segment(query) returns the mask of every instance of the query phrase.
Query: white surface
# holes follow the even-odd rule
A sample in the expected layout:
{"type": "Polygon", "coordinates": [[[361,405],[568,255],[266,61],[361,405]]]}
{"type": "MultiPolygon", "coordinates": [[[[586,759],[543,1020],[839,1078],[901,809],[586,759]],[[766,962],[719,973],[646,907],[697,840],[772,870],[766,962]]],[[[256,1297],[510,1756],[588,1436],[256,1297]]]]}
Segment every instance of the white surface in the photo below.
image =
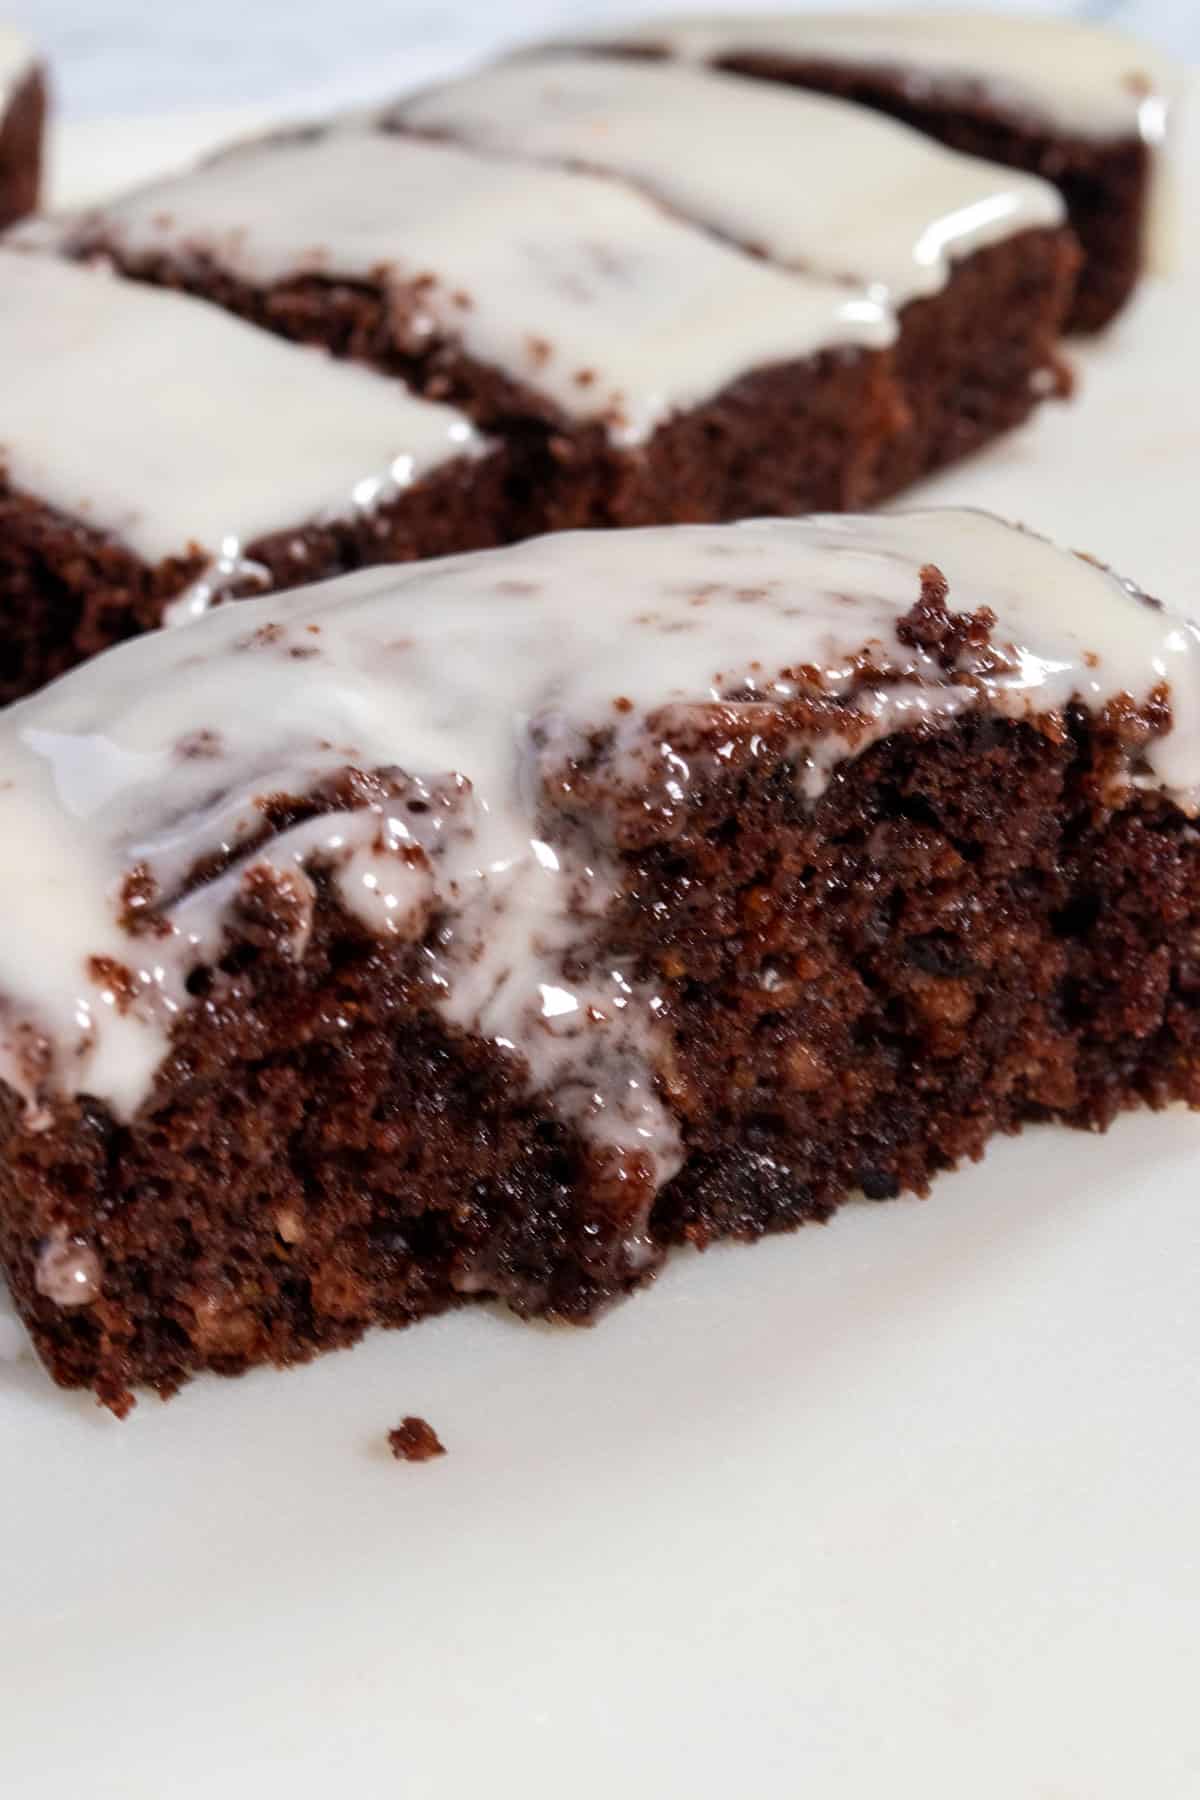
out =
{"type": "MultiPolygon", "coordinates": [[[[995,1146],[983,1166],[939,1182],[932,1200],[850,1208],[827,1230],[676,1262],[657,1286],[590,1332],[546,1331],[480,1311],[374,1340],[299,1373],[197,1383],[167,1409],[145,1402],[125,1427],[49,1387],[33,1366],[0,1371],[0,1439],[5,1443],[0,1660],[5,1790],[26,1800],[246,1800],[265,1794],[452,1800],[464,1795],[804,1800],[1190,1800],[1200,1787],[1199,1642],[1200,1310],[1196,1303],[1200,1119],[1133,1117],[1104,1139],[1039,1131],[995,1146]],[[429,1417],[451,1454],[421,1469],[392,1462],[383,1435],[409,1410],[429,1417]]],[[[1195,605],[1194,513],[1200,439],[1195,410],[1195,269],[1143,301],[1113,340],[1087,353],[1081,398],[923,497],[992,504],[1049,526],[1195,605]]]]}

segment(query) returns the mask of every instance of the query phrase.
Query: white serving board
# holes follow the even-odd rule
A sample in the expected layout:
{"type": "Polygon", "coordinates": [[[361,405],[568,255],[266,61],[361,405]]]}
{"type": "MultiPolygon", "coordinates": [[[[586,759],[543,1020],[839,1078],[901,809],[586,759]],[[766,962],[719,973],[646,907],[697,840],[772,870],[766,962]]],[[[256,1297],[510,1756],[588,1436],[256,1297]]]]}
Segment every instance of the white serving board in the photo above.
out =
{"type": "MultiPolygon", "coordinates": [[[[32,1363],[0,1370],[0,1788],[21,1800],[227,1800],[490,1796],[718,1800],[1180,1800],[1200,1792],[1200,1204],[1200,1118],[1131,1117],[1104,1139],[1040,1129],[994,1147],[984,1165],[940,1181],[930,1201],[851,1206],[827,1230],[676,1260],[654,1289],[587,1332],[521,1326],[499,1311],[478,1311],[389,1335],[295,1373],[196,1383],[167,1408],[145,1400],[125,1425],[52,1388],[32,1363]],[[451,1453],[422,1468],[392,1462],[383,1437],[409,1411],[431,1419],[451,1453]]],[[[992,507],[1110,559],[1146,583],[1200,609],[1200,366],[1195,345],[1200,275],[1187,258],[1105,342],[1080,355],[1081,395],[924,496],[992,507]]],[[[167,165],[221,131],[223,120],[81,130],[60,142],[60,194],[84,196],[111,180],[167,165]]],[[[1188,150],[1186,213],[1195,213],[1200,156],[1188,150]]]]}

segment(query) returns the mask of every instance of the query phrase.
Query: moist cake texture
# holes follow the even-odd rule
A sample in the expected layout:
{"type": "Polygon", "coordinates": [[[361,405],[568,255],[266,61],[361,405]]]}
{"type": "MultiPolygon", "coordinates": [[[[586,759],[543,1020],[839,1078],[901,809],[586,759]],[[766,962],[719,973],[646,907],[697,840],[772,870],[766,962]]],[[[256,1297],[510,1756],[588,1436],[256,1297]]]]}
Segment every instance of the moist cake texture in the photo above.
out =
{"type": "Polygon", "coordinates": [[[36,208],[40,189],[46,100],[45,80],[30,40],[22,33],[0,23],[0,230],[36,208]]]}
{"type": "Polygon", "coordinates": [[[0,250],[0,625],[0,702],[16,698],[111,643],[157,625],[189,619],[224,597],[290,586],[371,563],[495,544],[515,529],[508,492],[520,472],[461,412],[408,394],[373,374],[278,341],[185,296],[159,292],[51,258],[0,250]]]}
{"type": "Polygon", "coordinates": [[[1023,420],[1055,384],[1057,339],[1072,297],[1077,255],[1058,190],[1042,180],[940,148],[921,135],[859,107],[679,64],[550,53],[500,64],[400,103],[384,116],[393,127],[465,141],[481,151],[606,172],[628,180],[685,217],[780,266],[851,283],[898,314],[896,364],[909,423],[887,449],[879,492],[893,492],[1023,420]],[[695,156],[696,119],[704,119],[705,156],[695,156]]]}
{"type": "Polygon", "coordinates": [[[930,1177],[1030,1119],[1103,1127],[1123,1106],[1199,1100],[1200,633],[1095,565],[979,513],[920,514],[556,536],[497,552],[360,574],[282,599],[257,599],[116,649],[0,717],[1,1260],[34,1343],[55,1377],[124,1410],[138,1382],[168,1393],[194,1371],[293,1361],[475,1297],[500,1296],[520,1312],[581,1320],[650,1276],[672,1243],[748,1237],[825,1217],[849,1194],[924,1191],[930,1177]]]}
{"type": "MultiPolygon", "coordinates": [[[[670,56],[823,92],[883,111],[962,151],[1044,175],[1059,186],[1086,256],[1070,323],[1079,331],[1099,330],[1126,303],[1144,266],[1163,254],[1167,207],[1157,166],[1179,81],[1164,57],[1119,32],[1084,21],[971,11],[699,13],[646,21],[619,31],[620,47],[639,54],[670,56]]],[[[609,33],[596,35],[600,48],[610,48],[609,33]]]]}
{"type": "Polygon", "coordinates": [[[894,428],[896,397],[887,355],[896,327],[886,308],[833,282],[782,273],[696,230],[619,181],[481,156],[456,145],[420,141],[355,123],[240,146],[184,177],[141,191],[67,227],[66,248],[111,256],[130,274],[190,288],[265,327],[390,371],[431,397],[448,400],[540,462],[535,486],[544,527],[703,519],[848,506],[867,497],[881,445],[894,428]]]}

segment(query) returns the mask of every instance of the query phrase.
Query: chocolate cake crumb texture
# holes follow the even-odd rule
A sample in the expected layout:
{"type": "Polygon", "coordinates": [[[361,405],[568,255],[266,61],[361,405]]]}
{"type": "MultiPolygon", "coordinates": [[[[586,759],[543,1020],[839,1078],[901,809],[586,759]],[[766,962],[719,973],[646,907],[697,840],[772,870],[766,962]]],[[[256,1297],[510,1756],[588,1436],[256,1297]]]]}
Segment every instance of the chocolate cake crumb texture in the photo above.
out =
{"type": "Polygon", "coordinates": [[[551,537],[502,551],[359,575],[281,600],[256,600],[113,651],[0,718],[0,841],[12,846],[0,950],[0,1259],[36,1347],[56,1376],[125,1411],[139,1382],[169,1393],[194,1371],[288,1362],[474,1298],[500,1296],[519,1312],[583,1320],[651,1276],[672,1243],[748,1237],[826,1217],[849,1193],[923,1192],[932,1176],[1032,1118],[1102,1127],[1124,1105],[1200,1099],[1200,979],[1191,962],[1200,926],[1200,633],[1095,565],[979,513],[915,514],[551,537]]]}
{"type": "Polygon", "coordinates": [[[405,1416],[400,1426],[388,1432],[388,1441],[392,1454],[396,1459],[412,1463],[422,1463],[446,1454],[445,1448],[432,1426],[425,1419],[415,1416],[405,1416]]]}

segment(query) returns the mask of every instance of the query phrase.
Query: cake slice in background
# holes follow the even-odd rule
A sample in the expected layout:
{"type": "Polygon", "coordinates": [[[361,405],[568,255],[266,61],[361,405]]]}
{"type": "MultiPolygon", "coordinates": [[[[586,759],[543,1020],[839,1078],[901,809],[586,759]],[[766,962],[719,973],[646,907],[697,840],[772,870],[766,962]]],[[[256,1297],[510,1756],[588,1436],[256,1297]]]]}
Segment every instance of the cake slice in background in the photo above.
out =
{"type": "Polygon", "coordinates": [[[445,136],[490,152],[598,170],[626,179],[691,221],[778,266],[851,283],[895,311],[899,333],[894,357],[908,424],[886,448],[874,497],[891,495],[1021,423],[1058,383],[1057,342],[1072,299],[1079,257],[1060,194],[1050,183],[938,147],[920,134],[855,106],[698,68],[618,58],[548,55],[507,61],[401,102],[383,116],[396,128],[445,136]],[[702,121],[703,154],[697,154],[698,121],[702,121]]]}
{"type": "Polygon", "coordinates": [[[0,704],[16,698],[111,644],[158,625],[186,621],[222,599],[308,582],[362,566],[496,544],[515,534],[513,491],[521,479],[514,457],[484,438],[462,413],[411,395],[381,376],[280,341],[185,295],[164,293],[56,259],[0,249],[0,704]]]}
{"type": "Polygon", "coordinates": [[[1028,1121],[1101,1129],[1124,1107],[1200,1101],[1200,633],[1099,567],[981,513],[932,512],[559,536],[253,601],[113,650],[0,717],[0,1260],[37,1349],[54,1376],[124,1410],[142,1382],[168,1393],[195,1371],[291,1362],[471,1299],[500,1298],[524,1313],[583,1320],[651,1275],[672,1244],[743,1238],[826,1218],[849,1195],[909,1192],[1028,1121]]]}
{"type": "Polygon", "coordinates": [[[961,10],[879,12],[806,11],[693,14],[663,17],[596,35],[597,46],[697,61],[758,78],[814,89],[883,111],[960,150],[1045,176],[1059,185],[1086,256],[1070,322],[1073,330],[1096,331],[1108,323],[1128,300],[1143,268],[1159,254],[1168,224],[1159,161],[1171,105],[1180,92],[1180,79],[1164,56],[1117,31],[1085,21],[961,10]]]}
{"type": "Polygon", "coordinates": [[[33,45],[24,34],[0,22],[0,230],[35,209],[39,198],[43,157],[43,140],[47,101],[46,80],[33,45]]]}
{"type": "Polygon", "coordinates": [[[898,428],[900,408],[890,365],[896,323],[886,307],[835,282],[782,272],[717,241],[618,181],[497,158],[347,122],[239,145],[182,177],[155,184],[67,223],[60,242],[69,253],[109,257],[130,275],[188,289],[268,329],[384,370],[429,396],[458,406],[526,458],[541,528],[658,523],[852,507],[870,498],[882,446],[898,428]]]}

